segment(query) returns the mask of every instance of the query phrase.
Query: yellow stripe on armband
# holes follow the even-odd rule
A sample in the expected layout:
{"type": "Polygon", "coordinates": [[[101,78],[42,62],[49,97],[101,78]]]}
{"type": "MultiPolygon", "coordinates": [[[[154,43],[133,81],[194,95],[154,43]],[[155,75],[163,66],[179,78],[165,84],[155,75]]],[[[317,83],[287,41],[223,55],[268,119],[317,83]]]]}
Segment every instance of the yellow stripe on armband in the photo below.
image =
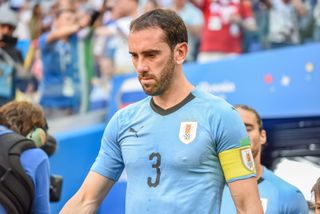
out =
{"type": "Polygon", "coordinates": [[[251,146],[243,146],[243,147],[232,149],[219,153],[219,157],[222,168],[223,168],[224,174],[226,181],[236,178],[249,175],[255,173],[255,168],[254,161],[250,147],[251,146]]]}

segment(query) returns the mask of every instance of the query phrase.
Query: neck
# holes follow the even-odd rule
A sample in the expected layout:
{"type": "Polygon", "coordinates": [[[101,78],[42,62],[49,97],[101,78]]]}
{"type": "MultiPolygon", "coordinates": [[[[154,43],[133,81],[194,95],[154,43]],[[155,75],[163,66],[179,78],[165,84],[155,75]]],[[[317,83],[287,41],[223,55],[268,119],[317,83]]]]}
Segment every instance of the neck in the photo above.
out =
{"type": "Polygon", "coordinates": [[[163,109],[167,109],[172,107],[176,105],[185,99],[190,93],[193,89],[193,87],[191,83],[181,74],[180,77],[173,77],[174,81],[172,82],[170,86],[163,94],[156,96],[153,97],[153,99],[156,105],[157,105],[163,109]]]}
{"type": "Polygon", "coordinates": [[[256,170],[256,175],[257,181],[261,176],[262,178],[263,171],[263,167],[261,163],[261,157],[259,153],[254,159],[256,170]]]}

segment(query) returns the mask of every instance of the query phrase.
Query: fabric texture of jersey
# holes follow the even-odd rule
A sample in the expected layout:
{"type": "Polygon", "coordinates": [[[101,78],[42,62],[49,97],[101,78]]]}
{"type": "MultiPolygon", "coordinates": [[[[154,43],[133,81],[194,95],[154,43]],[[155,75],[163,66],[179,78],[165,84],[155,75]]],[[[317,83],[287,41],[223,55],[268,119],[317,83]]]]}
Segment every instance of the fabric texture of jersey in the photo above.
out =
{"type": "MultiPolygon", "coordinates": [[[[50,170],[49,161],[47,156],[44,151],[38,148],[35,148],[24,151],[21,155],[21,163],[28,176],[29,175],[33,182],[35,191],[35,196],[32,209],[33,213],[42,214],[49,214],[50,212],[49,194],[50,180],[50,170]]],[[[12,133],[12,131],[0,125],[0,135],[8,133],[12,133]]],[[[6,214],[5,210],[0,203],[0,214],[6,214]]]]}
{"type": "MultiPolygon", "coordinates": [[[[206,214],[219,213],[223,188],[225,184],[225,180],[218,156],[221,152],[241,147],[241,140],[246,139],[247,134],[241,118],[234,108],[222,99],[196,89],[183,101],[171,109],[164,110],[154,104],[150,96],[117,112],[109,122],[104,133],[99,154],[91,170],[117,182],[125,166],[127,176],[126,213],[157,213],[206,214]]],[[[238,179],[254,176],[254,172],[248,175],[239,177],[238,179]]]]}
{"type": "MultiPolygon", "coordinates": [[[[302,214],[308,214],[308,208],[307,203],[302,193],[294,186],[281,179],[281,178],[272,173],[271,171],[264,167],[263,170],[263,174],[261,179],[259,179],[258,186],[260,197],[263,207],[265,214],[302,214]]],[[[228,186],[224,187],[222,202],[221,210],[221,214],[237,214],[228,186]]]]}

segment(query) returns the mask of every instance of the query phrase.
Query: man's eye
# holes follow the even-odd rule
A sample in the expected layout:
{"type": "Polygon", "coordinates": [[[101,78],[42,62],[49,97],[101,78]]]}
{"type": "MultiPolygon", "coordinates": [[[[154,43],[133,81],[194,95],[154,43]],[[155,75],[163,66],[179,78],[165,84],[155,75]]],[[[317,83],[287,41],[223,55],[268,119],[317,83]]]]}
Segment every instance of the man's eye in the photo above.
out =
{"type": "Polygon", "coordinates": [[[157,55],[153,54],[148,54],[147,57],[152,58],[153,58],[157,55]]]}

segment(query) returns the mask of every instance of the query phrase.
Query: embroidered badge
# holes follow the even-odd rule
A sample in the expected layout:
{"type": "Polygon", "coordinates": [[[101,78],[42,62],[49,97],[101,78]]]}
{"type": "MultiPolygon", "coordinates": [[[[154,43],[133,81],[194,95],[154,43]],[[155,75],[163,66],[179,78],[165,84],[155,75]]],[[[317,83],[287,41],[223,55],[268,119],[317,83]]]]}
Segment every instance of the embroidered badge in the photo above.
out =
{"type": "Polygon", "coordinates": [[[253,158],[252,154],[251,149],[247,147],[247,148],[239,150],[241,151],[241,153],[242,161],[244,165],[248,170],[253,171],[255,170],[255,167],[253,158]]]}
{"type": "Polygon", "coordinates": [[[179,137],[180,141],[184,143],[184,144],[188,144],[192,142],[195,139],[197,131],[197,122],[181,122],[179,134],[179,137]]]}

